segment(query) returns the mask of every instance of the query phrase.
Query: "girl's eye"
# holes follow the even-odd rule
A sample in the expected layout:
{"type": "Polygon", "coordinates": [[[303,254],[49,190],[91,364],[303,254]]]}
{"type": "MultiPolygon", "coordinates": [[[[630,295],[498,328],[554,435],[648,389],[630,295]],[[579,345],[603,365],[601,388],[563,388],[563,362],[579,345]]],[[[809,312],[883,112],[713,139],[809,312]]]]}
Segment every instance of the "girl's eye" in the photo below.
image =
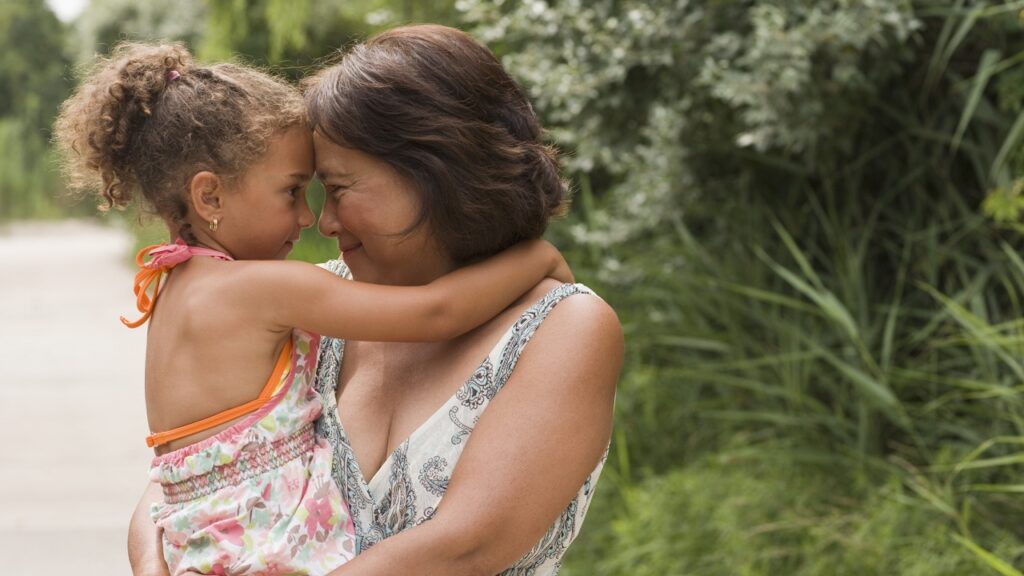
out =
{"type": "Polygon", "coordinates": [[[301,188],[299,187],[293,187],[288,190],[288,192],[293,198],[297,196],[301,190],[301,188]]]}

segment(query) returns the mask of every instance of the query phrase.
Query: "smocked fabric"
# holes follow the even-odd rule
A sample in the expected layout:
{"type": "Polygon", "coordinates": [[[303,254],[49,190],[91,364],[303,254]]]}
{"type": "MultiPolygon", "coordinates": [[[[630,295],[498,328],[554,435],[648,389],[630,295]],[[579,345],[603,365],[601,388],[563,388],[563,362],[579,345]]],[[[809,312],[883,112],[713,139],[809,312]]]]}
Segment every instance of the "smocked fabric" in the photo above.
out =
{"type": "Polygon", "coordinates": [[[313,423],[322,413],[322,405],[311,385],[320,338],[297,330],[293,334],[292,358],[269,402],[234,425],[205,440],[154,458],[150,471],[151,480],[161,483],[166,499],[151,508],[152,519],[163,531],[163,553],[173,576],[189,571],[207,574],[325,574],[354,557],[354,529],[349,511],[331,475],[332,451],[328,444],[314,434],[313,423]]]}

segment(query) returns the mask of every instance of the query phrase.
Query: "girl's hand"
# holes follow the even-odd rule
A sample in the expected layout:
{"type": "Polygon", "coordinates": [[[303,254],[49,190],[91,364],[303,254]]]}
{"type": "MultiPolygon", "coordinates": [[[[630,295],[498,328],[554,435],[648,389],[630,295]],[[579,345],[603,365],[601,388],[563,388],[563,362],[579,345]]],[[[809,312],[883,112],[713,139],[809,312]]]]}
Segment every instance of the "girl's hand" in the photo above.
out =
{"type": "Polygon", "coordinates": [[[564,283],[572,283],[576,280],[568,264],[562,255],[555,246],[545,240],[527,241],[528,246],[531,243],[539,249],[549,254],[552,261],[551,268],[547,276],[564,283]]]}
{"type": "Polygon", "coordinates": [[[557,263],[553,271],[551,272],[550,277],[564,283],[575,283],[575,278],[568,264],[560,253],[556,249],[557,257],[557,263]]]}

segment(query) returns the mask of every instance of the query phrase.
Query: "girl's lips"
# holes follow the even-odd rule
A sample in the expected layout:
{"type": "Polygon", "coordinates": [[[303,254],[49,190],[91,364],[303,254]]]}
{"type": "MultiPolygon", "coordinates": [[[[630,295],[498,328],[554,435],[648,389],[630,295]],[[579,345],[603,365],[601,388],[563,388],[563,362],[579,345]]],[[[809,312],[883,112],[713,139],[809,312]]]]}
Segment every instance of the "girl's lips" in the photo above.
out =
{"type": "Polygon", "coordinates": [[[339,247],[341,253],[343,254],[349,252],[358,248],[362,246],[361,242],[339,247]]]}

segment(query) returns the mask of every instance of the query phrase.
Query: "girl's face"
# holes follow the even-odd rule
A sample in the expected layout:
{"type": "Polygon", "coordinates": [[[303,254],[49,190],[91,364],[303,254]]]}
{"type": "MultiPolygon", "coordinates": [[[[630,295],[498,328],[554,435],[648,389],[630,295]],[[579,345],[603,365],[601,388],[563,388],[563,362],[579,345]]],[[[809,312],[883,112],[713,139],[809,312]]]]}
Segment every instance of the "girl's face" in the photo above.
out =
{"type": "Polygon", "coordinates": [[[410,183],[386,162],[379,158],[354,149],[340,146],[315,132],[313,138],[316,160],[316,171],[325,188],[325,203],[319,219],[319,230],[322,235],[336,238],[342,257],[357,280],[382,284],[414,285],[427,283],[453,268],[451,260],[438,245],[431,234],[429,223],[424,223],[407,233],[403,233],[416,221],[420,207],[419,195],[410,183]]]}
{"type": "Polygon", "coordinates": [[[299,237],[301,230],[312,225],[315,220],[306,200],[306,190],[314,172],[312,141],[308,127],[295,127],[274,138],[264,155],[258,160],[236,181],[228,185],[229,189],[225,199],[223,221],[215,238],[237,259],[282,259],[286,257],[299,237]]]}

